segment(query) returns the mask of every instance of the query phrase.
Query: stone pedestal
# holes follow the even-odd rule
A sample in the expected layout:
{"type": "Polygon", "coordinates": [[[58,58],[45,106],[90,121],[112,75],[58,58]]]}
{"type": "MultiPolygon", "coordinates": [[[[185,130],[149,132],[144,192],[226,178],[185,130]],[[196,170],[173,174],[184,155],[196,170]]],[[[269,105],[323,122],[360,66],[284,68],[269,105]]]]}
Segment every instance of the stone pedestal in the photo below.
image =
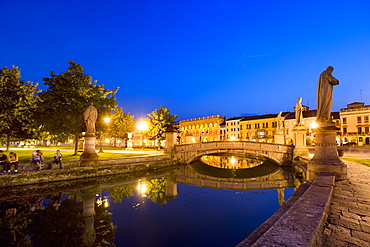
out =
{"type": "Polygon", "coordinates": [[[176,197],[178,195],[177,188],[177,183],[172,179],[166,179],[165,196],[172,197],[176,197]]]}
{"type": "Polygon", "coordinates": [[[172,156],[174,155],[174,149],[176,142],[177,133],[176,130],[172,129],[167,129],[166,132],[166,140],[164,152],[169,155],[172,156]]]}
{"type": "Polygon", "coordinates": [[[303,126],[295,126],[292,131],[294,132],[293,142],[295,146],[293,153],[294,158],[295,157],[300,156],[308,156],[309,153],[307,148],[306,145],[306,139],[307,127],[303,126]]]}
{"type": "Polygon", "coordinates": [[[132,139],[131,141],[132,137],[132,133],[128,133],[128,138],[129,140],[127,142],[127,146],[126,150],[135,150],[133,148],[132,139]]]}
{"type": "Polygon", "coordinates": [[[314,157],[308,162],[307,167],[308,171],[307,178],[308,181],[313,181],[319,173],[330,173],[335,174],[336,180],[340,180],[347,179],[347,166],[339,159],[336,140],[336,133],[338,130],[333,122],[319,122],[319,127],[315,129],[315,137],[316,137],[314,157]]]}
{"type": "Polygon", "coordinates": [[[274,135],[274,143],[279,144],[285,144],[285,140],[284,133],[280,131],[278,132],[274,135]]]}
{"type": "Polygon", "coordinates": [[[81,192],[81,196],[83,203],[83,212],[82,217],[84,220],[84,230],[83,241],[84,245],[82,246],[92,246],[94,243],[96,239],[96,231],[94,226],[95,216],[96,215],[95,210],[95,193],[91,192],[89,192],[83,191],[85,192],[81,192]]]}
{"type": "Polygon", "coordinates": [[[81,164],[83,165],[89,163],[91,163],[91,161],[95,161],[93,163],[99,159],[99,157],[95,150],[95,146],[96,136],[93,134],[86,134],[85,137],[84,151],[80,157],[81,164]]]}

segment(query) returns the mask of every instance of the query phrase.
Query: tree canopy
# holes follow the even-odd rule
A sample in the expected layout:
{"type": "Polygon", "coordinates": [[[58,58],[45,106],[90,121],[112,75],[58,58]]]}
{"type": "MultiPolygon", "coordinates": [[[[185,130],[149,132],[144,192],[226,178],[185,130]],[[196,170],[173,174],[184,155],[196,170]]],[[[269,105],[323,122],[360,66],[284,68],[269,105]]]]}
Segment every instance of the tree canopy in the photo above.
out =
{"type": "Polygon", "coordinates": [[[134,127],[135,121],[134,116],[129,113],[125,113],[122,108],[116,108],[114,111],[113,117],[111,125],[111,133],[110,133],[112,137],[117,138],[123,139],[126,138],[128,133],[132,132],[134,127]]]}
{"type": "Polygon", "coordinates": [[[99,112],[98,117],[102,118],[104,114],[99,114],[105,112],[111,112],[117,105],[115,94],[119,88],[111,90],[104,88],[104,84],[98,85],[96,81],[92,81],[92,77],[84,72],[83,66],[72,61],[68,61],[70,65],[67,71],[57,75],[54,71],[50,72],[50,78],[43,78],[44,85],[49,86],[47,90],[40,93],[41,100],[39,112],[42,117],[42,123],[44,128],[52,134],[63,135],[75,134],[75,153],[77,153],[77,141],[81,132],[86,131],[82,115],[85,110],[92,102],[99,112]]]}
{"type": "Polygon", "coordinates": [[[37,104],[40,100],[37,94],[41,91],[37,87],[38,83],[33,84],[32,82],[28,81],[20,80],[21,76],[21,72],[18,67],[13,65],[11,70],[6,67],[0,69],[0,104],[1,108],[0,115],[1,122],[0,129],[0,133],[7,135],[7,150],[9,150],[10,136],[26,138],[30,135],[35,127],[35,118],[36,120],[35,112],[37,104]]]}
{"type": "Polygon", "coordinates": [[[150,140],[164,140],[165,138],[165,133],[168,127],[173,127],[174,122],[177,118],[178,116],[177,115],[173,115],[173,117],[170,113],[170,110],[161,105],[160,108],[155,110],[147,115],[150,117],[149,122],[149,129],[146,134],[150,140]]]}

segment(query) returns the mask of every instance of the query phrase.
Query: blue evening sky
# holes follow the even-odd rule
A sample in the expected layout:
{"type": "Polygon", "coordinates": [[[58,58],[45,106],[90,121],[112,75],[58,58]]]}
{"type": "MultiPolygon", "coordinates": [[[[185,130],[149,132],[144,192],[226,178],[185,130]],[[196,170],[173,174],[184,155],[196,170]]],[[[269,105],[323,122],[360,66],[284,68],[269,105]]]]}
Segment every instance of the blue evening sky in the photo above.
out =
{"type": "Polygon", "coordinates": [[[230,117],[251,113],[255,114],[276,113],[280,111],[292,111],[298,97],[303,97],[303,104],[316,109],[316,87],[318,76],[329,64],[335,67],[333,74],[341,82],[334,90],[333,111],[338,111],[349,103],[361,100],[370,105],[370,0],[305,1],[239,0],[47,0],[0,0],[1,46],[0,67],[10,67],[14,64],[22,69],[22,79],[42,83],[42,78],[49,77],[50,70],[59,73],[67,71],[69,59],[83,65],[85,72],[107,88],[121,87],[117,95],[118,105],[138,119],[163,105],[183,119],[219,114],[230,117]]]}

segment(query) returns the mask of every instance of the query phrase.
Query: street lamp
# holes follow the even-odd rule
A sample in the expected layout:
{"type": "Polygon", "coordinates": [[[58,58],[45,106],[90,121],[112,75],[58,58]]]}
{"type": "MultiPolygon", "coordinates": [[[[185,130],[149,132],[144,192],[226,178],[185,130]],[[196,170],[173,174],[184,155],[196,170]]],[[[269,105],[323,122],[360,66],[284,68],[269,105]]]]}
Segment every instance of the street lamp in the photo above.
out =
{"type": "MultiPolygon", "coordinates": [[[[104,153],[102,146],[102,138],[103,132],[101,129],[100,140],[100,148],[99,153],[104,153]]],[[[107,125],[110,123],[111,119],[109,117],[105,117],[104,119],[104,123],[107,125]]]]}
{"type": "Polygon", "coordinates": [[[144,150],[144,130],[145,132],[148,128],[148,124],[147,122],[142,120],[143,121],[140,121],[137,125],[137,129],[142,132],[142,150],[144,150]]]}

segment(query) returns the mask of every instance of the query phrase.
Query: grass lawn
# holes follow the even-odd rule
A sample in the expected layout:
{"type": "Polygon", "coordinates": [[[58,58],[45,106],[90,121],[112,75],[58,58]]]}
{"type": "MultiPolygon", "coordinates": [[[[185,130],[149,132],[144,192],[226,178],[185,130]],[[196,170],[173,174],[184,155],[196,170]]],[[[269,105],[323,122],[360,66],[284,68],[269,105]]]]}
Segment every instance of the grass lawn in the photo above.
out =
{"type": "MultiPolygon", "coordinates": [[[[14,150],[10,149],[10,153],[12,151],[16,153],[18,157],[20,163],[29,163],[31,158],[32,152],[35,150],[39,149],[43,149],[44,148],[42,147],[38,147],[33,150],[26,149],[24,150],[14,150]]],[[[98,153],[100,159],[115,158],[119,158],[133,156],[139,156],[143,154],[117,153],[110,153],[105,151],[104,153],[98,153]]],[[[44,159],[44,162],[48,162],[52,161],[55,153],[57,149],[66,149],[63,147],[44,147],[50,149],[50,151],[48,150],[42,150],[43,155],[44,159]]],[[[82,153],[83,152],[78,152],[78,156],[74,156],[74,149],[71,148],[70,151],[63,151],[61,152],[63,156],[63,161],[79,160],[82,153]]],[[[9,152],[6,152],[5,149],[2,149],[7,156],[9,156],[9,152]]]]}
{"type": "Polygon", "coordinates": [[[367,166],[369,166],[370,168],[370,159],[365,159],[349,158],[341,158],[344,160],[360,164],[367,166]]]}

